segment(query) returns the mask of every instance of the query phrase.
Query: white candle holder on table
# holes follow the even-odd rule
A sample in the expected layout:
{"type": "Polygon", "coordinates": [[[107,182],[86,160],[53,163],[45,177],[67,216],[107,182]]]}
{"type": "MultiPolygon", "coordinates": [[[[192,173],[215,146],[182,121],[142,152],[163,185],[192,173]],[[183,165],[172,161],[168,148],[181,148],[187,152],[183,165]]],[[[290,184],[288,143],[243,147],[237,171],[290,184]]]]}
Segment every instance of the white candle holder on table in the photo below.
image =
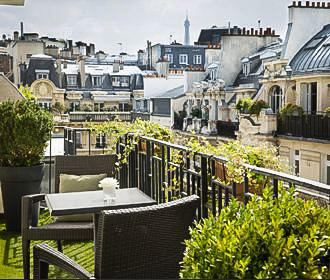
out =
{"type": "Polygon", "coordinates": [[[116,199],[116,190],[119,189],[119,181],[114,178],[108,177],[110,178],[105,178],[99,182],[99,187],[103,189],[104,201],[108,203],[110,202],[114,202],[116,199]]]}

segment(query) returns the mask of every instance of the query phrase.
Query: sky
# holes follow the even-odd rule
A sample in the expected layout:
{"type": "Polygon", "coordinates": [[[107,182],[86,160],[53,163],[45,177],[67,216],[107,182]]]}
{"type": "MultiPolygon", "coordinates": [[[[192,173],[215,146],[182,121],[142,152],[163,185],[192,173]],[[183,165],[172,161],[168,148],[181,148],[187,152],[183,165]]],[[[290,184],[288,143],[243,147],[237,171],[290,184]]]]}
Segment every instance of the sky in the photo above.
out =
{"type": "Polygon", "coordinates": [[[147,40],[151,40],[152,44],[159,43],[169,43],[170,35],[178,42],[183,42],[184,36],[184,22],[187,11],[190,22],[190,33],[191,43],[197,41],[201,29],[209,28],[214,25],[219,26],[228,26],[228,21],[232,26],[236,25],[249,28],[258,26],[258,20],[261,20],[261,27],[272,27],[284,39],[287,26],[288,16],[288,5],[293,2],[290,0],[25,0],[25,7],[7,6],[0,6],[0,34],[12,34],[16,30],[20,30],[20,22],[24,21],[24,32],[35,32],[42,36],[79,40],[96,45],[96,50],[102,50],[113,55],[121,51],[135,54],[140,49],[145,49],[147,40]]]}

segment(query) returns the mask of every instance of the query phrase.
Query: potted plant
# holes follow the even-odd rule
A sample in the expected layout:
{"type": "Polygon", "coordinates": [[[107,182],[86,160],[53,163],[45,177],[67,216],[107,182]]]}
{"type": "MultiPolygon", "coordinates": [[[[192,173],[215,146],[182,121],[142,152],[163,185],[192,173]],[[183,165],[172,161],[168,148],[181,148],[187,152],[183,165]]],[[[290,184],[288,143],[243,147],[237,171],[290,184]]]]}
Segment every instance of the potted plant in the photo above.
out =
{"type": "MultiPolygon", "coordinates": [[[[41,183],[44,172],[44,165],[42,161],[47,144],[50,139],[53,123],[51,114],[39,106],[34,100],[28,99],[14,102],[8,101],[0,104],[0,178],[6,225],[7,230],[12,231],[20,231],[21,219],[21,197],[29,194],[40,193],[41,183]]],[[[38,212],[39,206],[34,208],[33,224],[36,225],[38,220],[38,212]]]]}

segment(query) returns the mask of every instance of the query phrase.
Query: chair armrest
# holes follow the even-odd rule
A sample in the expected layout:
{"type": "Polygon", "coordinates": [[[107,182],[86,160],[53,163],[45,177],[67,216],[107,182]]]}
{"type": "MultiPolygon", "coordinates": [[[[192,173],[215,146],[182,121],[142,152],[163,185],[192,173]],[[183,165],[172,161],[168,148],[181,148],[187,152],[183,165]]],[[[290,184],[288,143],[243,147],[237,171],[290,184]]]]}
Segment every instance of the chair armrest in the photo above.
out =
{"type": "Polygon", "coordinates": [[[37,245],[33,246],[34,279],[48,279],[48,271],[49,265],[53,265],[71,274],[80,279],[95,279],[90,273],[72,260],[68,257],[49,246],[45,244],[37,245]]]}
{"type": "Polygon", "coordinates": [[[34,194],[32,195],[27,195],[22,197],[21,204],[21,225],[22,233],[23,235],[23,231],[30,228],[32,220],[32,207],[34,203],[37,203],[45,199],[45,194],[34,194]]]}

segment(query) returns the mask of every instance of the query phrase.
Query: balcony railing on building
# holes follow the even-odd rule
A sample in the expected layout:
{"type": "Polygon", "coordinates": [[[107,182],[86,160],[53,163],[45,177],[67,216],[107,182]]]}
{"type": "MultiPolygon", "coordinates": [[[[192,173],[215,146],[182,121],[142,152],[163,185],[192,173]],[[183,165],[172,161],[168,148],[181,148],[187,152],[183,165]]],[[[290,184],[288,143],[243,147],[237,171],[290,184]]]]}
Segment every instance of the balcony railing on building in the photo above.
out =
{"type": "Polygon", "coordinates": [[[83,122],[87,121],[96,122],[102,122],[106,121],[113,120],[117,118],[122,121],[131,121],[131,113],[129,112],[70,112],[69,118],[71,123],[72,122],[83,122]]]}
{"type": "MultiPolygon", "coordinates": [[[[186,147],[145,137],[140,137],[139,142],[130,153],[125,164],[121,168],[118,176],[122,188],[131,187],[137,187],[160,203],[165,201],[174,199],[182,193],[199,195],[202,199],[201,203],[198,210],[198,217],[200,218],[208,216],[209,211],[214,214],[218,213],[224,207],[228,205],[231,195],[235,196],[240,196],[243,201],[247,202],[253,194],[250,190],[253,184],[248,177],[247,170],[251,171],[258,176],[264,176],[265,180],[273,185],[275,197],[277,194],[279,185],[282,181],[286,187],[294,186],[299,193],[308,197],[312,196],[329,205],[330,187],[318,182],[271,170],[248,165],[243,166],[246,171],[244,176],[244,180],[242,184],[231,183],[231,184],[226,183],[226,177],[220,178],[222,173],[219,170],[225,170],[227,162],[225,158],[199,153],[195,153],[186,147]],[[182,159],[182,164],[176,161],[178,153],[182,159]]],[[[77,145],[73,143],[74,136],[78,131],[70,128],[66,128],[65,155],[77,155],[77,145]]],[[[125,148],[131,134],[121,137],[116,149],[117,153],[125,153],[125,148]]],[[[92,154],[93,144],[89,135],[87,145],[90,152],[92,154]]],[[[103,153],[108,152],[103,149],[103,153]]]]}
{"type": "Polygon", "coordinates": [[[330,141],[330,116],[320,112],[316,114],[304,114],[301,116],[279,116],[278,119],[277,134],[287,136],[309,138],[313,139],[326,140],[330,141]]]}

